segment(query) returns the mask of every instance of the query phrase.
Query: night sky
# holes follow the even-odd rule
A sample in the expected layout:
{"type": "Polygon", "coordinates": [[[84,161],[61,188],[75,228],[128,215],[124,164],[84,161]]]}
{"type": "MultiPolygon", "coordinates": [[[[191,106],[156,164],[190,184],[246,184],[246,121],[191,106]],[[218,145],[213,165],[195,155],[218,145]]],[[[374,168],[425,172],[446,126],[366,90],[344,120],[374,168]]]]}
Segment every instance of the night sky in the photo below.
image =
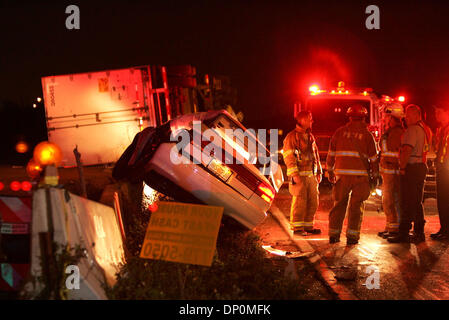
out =
{"type": "Polygon", "coordinates": [[[21,134],[33,144],[45,138],[45,125],[42,108],[33,109],[32,104],[37,96],[42,96],[40,78],[44,76],[111,69],[152,64],[170,65],[189,64],[197,67],[197,72],[229,76],[233,85],[238,91],[238,103],[235,107],[245,114],[244,125],[254,128],[278,128],[289,129],[293,126],[292,115],[293,102],[300,99],[311,83],[333,86],[340,80],[344,80],[348,86],[371,87],[377,92],[395,97],[405,95],[408,102],[418,104],[427,110],[428,120],[434,128],[432,106],[444,104],[449,100],[449,2],[443,1],[299,1],[175,1],[141,2],[133,1],[81,2],[77,1],[33,2],[0,1],[1,44],[0,67],[1,133],[9,151],[21,134]],[[65,7],[71,4],[79,5],[81,15],[81,30],[67,30],[65,7]],[[380,7],[380,30],[367,30],[365,9],[370,3],[380,7]]]}

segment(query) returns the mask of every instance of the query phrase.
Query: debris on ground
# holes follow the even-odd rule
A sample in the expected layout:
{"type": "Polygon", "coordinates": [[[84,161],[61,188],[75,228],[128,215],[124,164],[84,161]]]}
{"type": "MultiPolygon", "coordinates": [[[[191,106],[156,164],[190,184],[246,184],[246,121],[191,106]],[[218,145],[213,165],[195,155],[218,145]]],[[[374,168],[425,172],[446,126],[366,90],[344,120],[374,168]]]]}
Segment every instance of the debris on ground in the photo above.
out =
{"type": "Polygon", "coordinates": [[[340,265],[342,266],[330,266],[329,268],[333,270],[335,274],[335,279],[339,281],[353,281],[357,279],[358,272],[357,268],[356,268],[352,266],[340,265]]]}
{"type": "Polygon", "coordinates": [[[288,251],[274,248],[270,245],[263,245],[262,248],[272,254],[282,256],[293,259],[300,258],[307,258],[313,255],[315,253],[313,252],[288,251]]]}

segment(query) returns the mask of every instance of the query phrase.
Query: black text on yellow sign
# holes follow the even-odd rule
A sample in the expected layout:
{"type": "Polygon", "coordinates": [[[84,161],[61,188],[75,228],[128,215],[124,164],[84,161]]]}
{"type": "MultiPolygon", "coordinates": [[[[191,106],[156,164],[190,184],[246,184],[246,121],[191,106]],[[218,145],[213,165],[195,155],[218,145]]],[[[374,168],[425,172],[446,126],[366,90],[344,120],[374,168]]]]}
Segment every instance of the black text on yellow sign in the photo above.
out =
{"type": "Polygon", "coordinates": [[[140,257],[144,258],[208,266],[211,266],[216,244],[217,237],[224,208],[220,207],[180,203],[174,202],[158,202],[158,210],[152,213],[147,229],[141,252],[140,257]]]}

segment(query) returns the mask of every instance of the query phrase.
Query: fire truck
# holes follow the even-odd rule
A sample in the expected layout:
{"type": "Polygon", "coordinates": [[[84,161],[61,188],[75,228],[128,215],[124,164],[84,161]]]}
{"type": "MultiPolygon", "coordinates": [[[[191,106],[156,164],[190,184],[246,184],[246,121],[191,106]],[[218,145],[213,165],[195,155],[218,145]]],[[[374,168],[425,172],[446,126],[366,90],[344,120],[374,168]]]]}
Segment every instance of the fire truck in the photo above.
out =
{"type": "Polygon", "coordinates": [[[303,106],[298,103],[294,105],[294,116],[303,109],[312,112],[314,122],[313,127],[313,131],[316,139],[320,154],[320,159],[324,169],[331,137],[337,129],[347,123],[346,111],[350,107],[357,104],[364,106],[368,112],[368,116],[366,120],[368,124],[368,128],[377,141],[382,134],[381,113],[386,106],[395,103],[403,103],[405,99],[402,95],[396,99],[386,95],[376,95],[371,88],[351,88],[345,87],[345,82],[339,81],[337,87],[323,89],[316,85],[311,85],[303,106]]]}

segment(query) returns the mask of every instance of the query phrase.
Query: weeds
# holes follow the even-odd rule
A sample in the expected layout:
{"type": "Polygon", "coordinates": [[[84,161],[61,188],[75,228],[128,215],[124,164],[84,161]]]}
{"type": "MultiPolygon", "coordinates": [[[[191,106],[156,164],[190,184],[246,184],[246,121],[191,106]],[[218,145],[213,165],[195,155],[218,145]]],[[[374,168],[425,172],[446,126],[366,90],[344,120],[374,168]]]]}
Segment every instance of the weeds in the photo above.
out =
{"type": "Polygon", "coordinates": [[[66,276],[65,271],[67,266],[72,265],[78,265],[80,261],[86,257],[86,250],[80,245],[76,245],[75,247],[71,247],[53,242],[52,245],[52,251],[54,252],[54,256],[51,260],[41,256],[40,259],[41,270],[43,271],[41,275],[34,277],[30,276],[27,282],[22,285],[25,290],[21,290],[21,299],[28,299],[47,300],[51,299],[58,300],[66,300],[68,297],[68,291],[65,284],[66,276]]]}
{"type": "Polygon", "coordinates": [[[254,232],[248,231],[232,219],[224,215],[217,242],[217,249],[211,267],[200,266],[153,260],[139,258],[140,252],[149,218],[149,212],[139,212],[126,219],[133,225],[128,226],[128,241],[127,246],[131,256],[117,275],[117,282],[115,286],[106,290],[110,299],[252,299],[298,299],[304,292],[299,288],[298,283],[284,276],[284,269],[277,266],[271,259],[267,259],[265,251],[261,247],[260,240],[254,232]]]}

